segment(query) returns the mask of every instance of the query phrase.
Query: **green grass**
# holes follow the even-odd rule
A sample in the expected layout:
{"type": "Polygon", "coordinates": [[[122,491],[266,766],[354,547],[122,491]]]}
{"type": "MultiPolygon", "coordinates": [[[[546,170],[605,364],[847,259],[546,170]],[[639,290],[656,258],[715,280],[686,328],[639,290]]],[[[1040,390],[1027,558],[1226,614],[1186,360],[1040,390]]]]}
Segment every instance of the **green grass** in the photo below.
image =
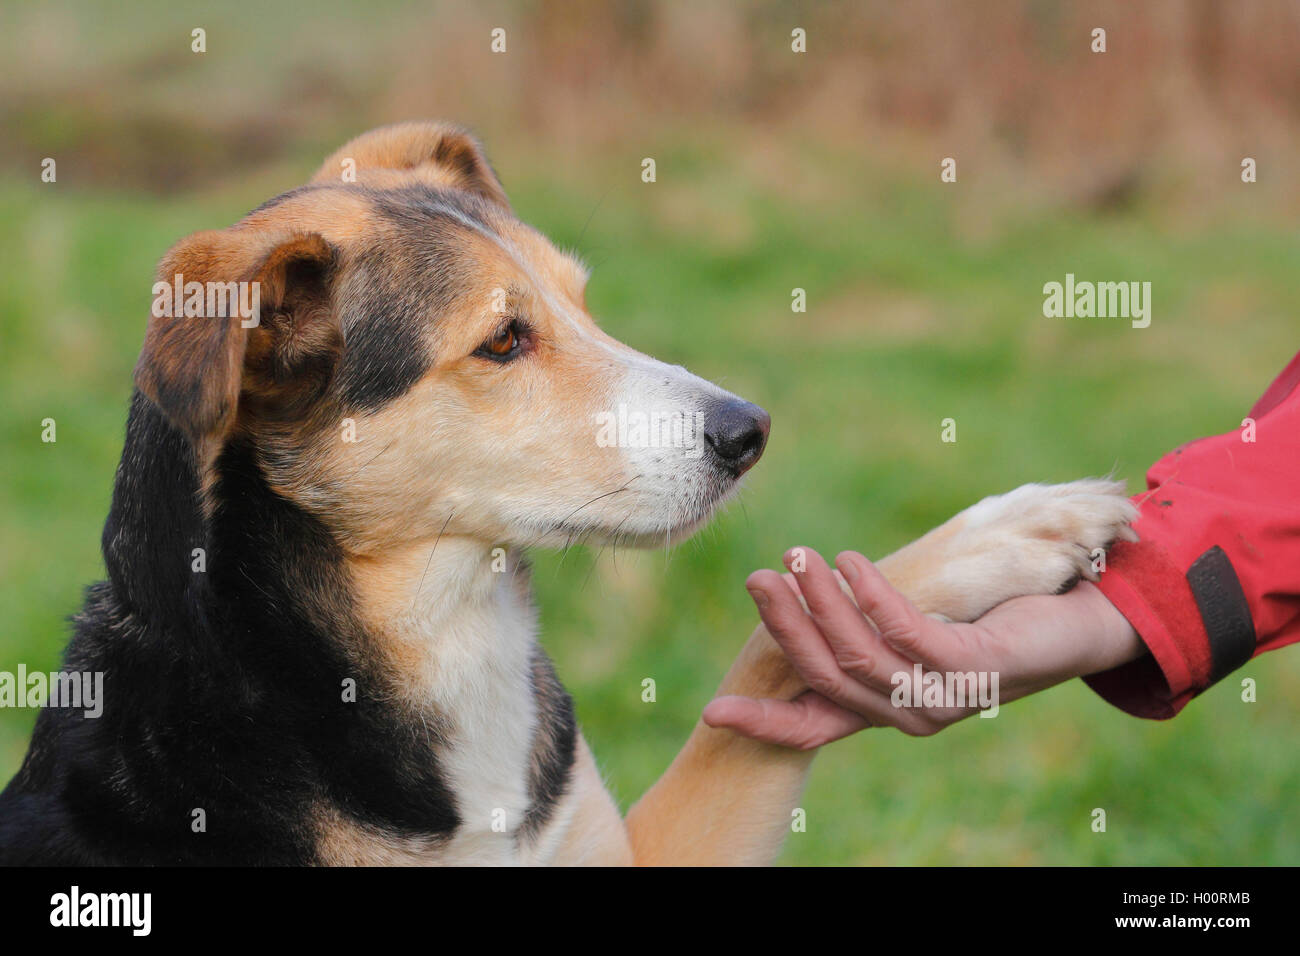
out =
{"type": "MultiPolygon", "coordinates": [[[[1140,210],[1124,218],[1044,215],[992,222],[978,238],[963,235],[950,190],[860,166],[857,158],[789,146],[803,180],[786,186],[730,164],[722,139],[661,152],[658,184],[638,182],[639,155],[568,163],[524,153],[496,155],[519,214],[595,265],[588,304],[614,335],[765,405],[775,421],[769,448],[739,501],[697,537],[670,552],[535,554],[545,642],[576,699],[582,725],[619,800],[628,805],[667,765],[755,620],[741,581],[794,544],[883,555],[980,497],[1032,480],[1060,481],[1116,469],[1137,491],[1148,463],[1179,442],[1233,427],[1297,346],[1292,304],[1300,261],[1293,235],[1243,219],[1200,231],[1176,230],[1140,210]],[[1141,331],[1122,321],[1044,319],[1041,286],[1072,271],[1081,278],[1150,280],[1154,287],[1153,323],[1141,331]],[[808,313],[790,312],[791,288],[807,289],[808,313]],[[938,440],[943,418],[957,419],[958,442],[938,440]],[[642,678],[656,678],[658,702],[641,703],[642,678]]],[[[1077,682],[923,741],[877,729],[830,747],[817,759],[807,795],[808,832],[790,836],[784,860],[793,863],[1293,864],[1300,862],[1299,765],[1294,761],[1300,653],[1283,651],[1252,663],[1167,723],[1140,722],[1112,709],[1077,682]],[[1236,682],[1246,674],[1259,680],[1259,703],[1241,703],[1236,682]],[[1092,808],[1108,810],[1108,833],[1090,831],[1092,808]]],[[[54,667],[83,587],[103,571],[98,549],[155,262],[169,243],[188,231],[229,223],[287,181],[257,179],[181,199],[78,193],[66,186],[0,185],[0,319],[3,410],[0,414],[0,575],[0,669],[54,667]],[[44,417],[57,419],[58,443],[39,441],[44,417]]],[[[0,778],[17,769],[34,715],[0,710],[0,778]]]]}

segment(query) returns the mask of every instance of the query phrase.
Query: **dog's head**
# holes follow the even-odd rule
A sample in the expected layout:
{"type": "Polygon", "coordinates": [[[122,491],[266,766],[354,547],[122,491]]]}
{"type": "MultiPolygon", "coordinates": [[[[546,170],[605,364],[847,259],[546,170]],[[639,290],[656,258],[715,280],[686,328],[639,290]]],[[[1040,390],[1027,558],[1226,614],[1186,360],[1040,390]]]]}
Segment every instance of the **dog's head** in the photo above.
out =
{"type": "Polygon", "coordinates": [[[327,161],[309,184],[270,201],[230,228],[191,235],[170,250],[160,265],[155,301],[135,379],[140,389],[192,443],[207,479],[224,446],[235,440],[249,444],[270,486],[325,521],[347,549],[357,554],[450,532],[512,545],[554,544],[580,537],[657,544],[691,533],[726,496],[763,451],[770,423],[764,411],[685,371],[644,356],[601,331],[584,308],[584,267],[513,216],[506,195],[476,141],[461,129],[417,122],[376,130],[348,143],[327,161]]]}

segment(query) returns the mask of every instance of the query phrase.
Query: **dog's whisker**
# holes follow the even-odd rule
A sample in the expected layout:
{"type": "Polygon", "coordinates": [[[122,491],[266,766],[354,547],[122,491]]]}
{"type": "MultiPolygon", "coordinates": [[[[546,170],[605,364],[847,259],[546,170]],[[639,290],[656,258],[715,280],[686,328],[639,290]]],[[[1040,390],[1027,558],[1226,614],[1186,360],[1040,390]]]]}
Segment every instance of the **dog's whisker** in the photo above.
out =
{"type": "Polygon", "coordinates": [[[435,540],[415,594],[412,601],[411,610],[413,612],[425,579],[438,545],[450,522],[455,513],[454,508],[449,514],[435,540]]]}
{"type": "Polygon", "coordinates": [[[620,487],[612,491],[597,496],[584,503],[554,525],[550,533],[564,527],[576,514],[597,501],[607,498],[625,491],[631,483],[642,476],[638,474],[629,479],[620,487]]]}
{"type": "Polygon", "coordinates": [[[562,568],[567,558],[568,553],[573,543],[573,533],[569,532],[566,536],[566,541],[564,546],[561,551],[561,556],[559,564],[556,568],[562,568]]]}
{"type": "Polygon", "coordinates": [[[580,586],[579,591],[584,591],[604,551],[608,544],[604,544],[593,558],[587,573],[584,577],[582,584],[580,586]]]}
{"type": "Polygon", "coordinates": [[[275,598],[268,592],[251,576],[247,572],[242,563],[239,566],[240,573],[247,580],[274,605],[278,604],[275,598]]]}
{"type": "Polygon", "coordinates": [[[617,547],[620,537],[626,537],[626,535],[620,535],[620,531],[623,526],[636,510],[637,505],[633,504],[620,522],[614,528],[611,534],[613,548],[612,552],[615,571],[617,572],[617,547]]]}
{"type": "Polygon", "coordinates": [[[596,213],[599,209],[613,187],[611,186],[605,190],[597,202],[584,224],[574,245],[576,247],[580,246],[582,240],[596,213]]]}
{"type": "Polygon", "coordinates": [[[395,438],[387,443],[382,450],[357,469],[358,474],[390,449],[396,441],[395,438]]]}

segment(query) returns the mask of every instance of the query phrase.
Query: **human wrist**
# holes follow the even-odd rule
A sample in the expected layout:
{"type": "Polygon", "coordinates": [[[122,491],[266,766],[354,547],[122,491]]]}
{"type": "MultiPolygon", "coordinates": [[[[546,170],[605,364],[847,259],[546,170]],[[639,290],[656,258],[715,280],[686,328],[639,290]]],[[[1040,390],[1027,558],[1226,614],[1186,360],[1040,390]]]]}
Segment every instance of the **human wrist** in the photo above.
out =
{"type": "Polygon", "coordinates": [[[1078,599],[1080,614],[1087,614],[1089,640],[1082,643],[1077,677],[1108,670],[1121,666],[1139,658],[1147,652],[1147,648],[1130,622],[1109,600],[1101,590],[1091,583],[1084,581],[1072,592],[1078,599]]]}

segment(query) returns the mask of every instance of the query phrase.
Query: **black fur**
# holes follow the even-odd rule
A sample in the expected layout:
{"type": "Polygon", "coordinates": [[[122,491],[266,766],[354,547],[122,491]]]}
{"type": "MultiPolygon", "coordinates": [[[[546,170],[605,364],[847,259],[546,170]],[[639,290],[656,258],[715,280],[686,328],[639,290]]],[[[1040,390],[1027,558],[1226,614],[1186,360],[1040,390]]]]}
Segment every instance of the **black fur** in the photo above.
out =
{"type": "Polygon", "coordinates": [[[325,804],[397,835],[449,835],[459,823],[455,802],[438,772],[438,732],[386,700],[384,678],[365,661],[366,634],[354,623],[337,548],[321,524],[267,488],[246,447],[236,441],[220,457],[216,512],[205,535],[189,443],[137,392],[104,540],[109,579],[90,588],[64,661],[66,670],[104,672],[104,713],[90,720],[77,711],[46,708],[39,716],[28,757],[0,799],[0,862],[56,864],[313,863],[315,814],[325,804]],[[207,550],[207,573],[191,571],[191,551],[198,546],[207,550]],[[344,702],[344,678],[356,680],[356,703],[344,702]],[[206,815],[206,833],[191,829],[196,808],[206,815]]]}
{"type": "Polygon", "coordinates": [[[519,839],[525,841],[540,831],[550,819],[556,803],[566,791],[575,757],[577,726],[572,699],[562,686],[547,655],[538,646],[533,661],[533,679],[535,696],[539,713],[533,745],[529,781],[529,795],[531,803],[518,832],[519,839]]]}

